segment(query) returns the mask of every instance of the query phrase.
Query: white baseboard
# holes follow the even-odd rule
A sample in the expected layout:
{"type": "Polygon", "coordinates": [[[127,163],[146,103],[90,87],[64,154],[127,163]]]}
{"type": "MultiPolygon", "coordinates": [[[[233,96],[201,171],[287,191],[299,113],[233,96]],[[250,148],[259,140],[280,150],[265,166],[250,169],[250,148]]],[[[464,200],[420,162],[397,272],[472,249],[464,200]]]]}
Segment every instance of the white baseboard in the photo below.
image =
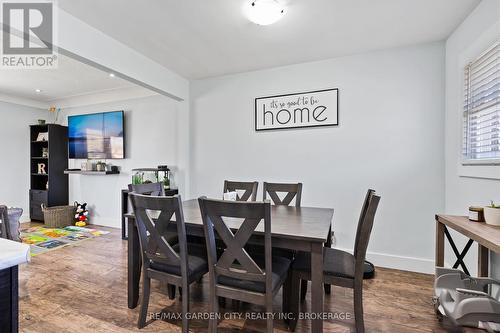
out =
{"type": "Polygon", "coordinates": [[[121,219],[111,218],[101,218],[93,217],[89,222],[88,224],[91,225],[101,226],[119,229],[121,229],[121,219]]]}
{"type": "MultiPolygon", "coordinates": [[[[367,252],[367,260],[373,263],[375,266],[400,270],[414,272],[430,274],[434,274],[435,270],[435,264],[434,260],[430,259],[401,256],[388,254],[372,252],[367,252]]],[[[352,250],[344,249],[339,250],[347,251],[352,253],[352,250]]]]}

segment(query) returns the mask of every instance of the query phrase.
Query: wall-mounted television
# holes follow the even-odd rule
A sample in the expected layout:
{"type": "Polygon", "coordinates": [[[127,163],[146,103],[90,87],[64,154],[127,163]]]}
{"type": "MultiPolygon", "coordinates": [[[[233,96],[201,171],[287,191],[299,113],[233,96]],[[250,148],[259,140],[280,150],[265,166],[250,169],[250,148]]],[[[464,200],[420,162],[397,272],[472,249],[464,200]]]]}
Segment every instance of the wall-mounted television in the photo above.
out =
{"type": "Polygon", "coordinates": [[[69,152],[69,158],[74,159],[121,159],[125,158],[124,141],[124,111],[113,111],[100,113],[68,116],[68,130],[69,152]]]}

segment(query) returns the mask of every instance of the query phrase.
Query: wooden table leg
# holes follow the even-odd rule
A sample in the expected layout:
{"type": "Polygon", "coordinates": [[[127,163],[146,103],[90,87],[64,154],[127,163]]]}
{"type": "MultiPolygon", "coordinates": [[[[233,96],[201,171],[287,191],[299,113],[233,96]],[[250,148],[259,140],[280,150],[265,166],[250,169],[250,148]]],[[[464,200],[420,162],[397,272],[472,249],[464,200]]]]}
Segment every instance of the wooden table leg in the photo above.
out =
{"type": "Polygon", "coordinates": [[[435,266],[443,267],[444,265],[444,225],[438,221],[436,219],[435,251],[435,266]]]}
{"type": "MultiPolygon", "coordinates": [[[[331,248],[332,244],[332,228],[331,225],[328,234],[327,242],[325,243],[325,247],[331,248]]],[[[326,294],[330,295],[331,293],[331,285],[329,284],[324,284],[324,290],[326,294]]]]}
{"type": "Polygon", "coordinates": [[[131,310],[137,306],[139,297],[139,286],[141,270],[140,248],[138,232],[134,222],[136,221],[132,218],[128,218],[128,264],[127,268],[128,272],[128,306],[131,310]]]}
{"type": "Polygon", "coordinates": [[[478,277],[488,277],[489,275],[489,248],[485,247],[480,244],[478,244],[478,277]]]}
{"type": "Polygon", "coordinates": [[[323,316],[323,247],[323,243],[312,243],[311,246],[311,302],[312,306],[311,307],[313,315],[320,318],[312,320],[311,331],[313,333],[323,333],[323,321],[321,317],[323,316]]]}

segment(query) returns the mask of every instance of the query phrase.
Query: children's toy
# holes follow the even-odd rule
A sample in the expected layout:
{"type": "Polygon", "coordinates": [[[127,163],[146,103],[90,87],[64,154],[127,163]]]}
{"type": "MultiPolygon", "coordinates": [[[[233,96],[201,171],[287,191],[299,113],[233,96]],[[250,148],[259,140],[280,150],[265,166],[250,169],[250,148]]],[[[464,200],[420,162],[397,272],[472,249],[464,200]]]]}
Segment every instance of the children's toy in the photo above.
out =
{"type": "Polygon", "coordinates": [[[473,278],[457,269],[449,269],[436,266],[435,295],[434,300],[436,312],[438,315],[448,319],[456,326],[461,326],[476,327],[485,329],[489,332],[496,332],[500,330],[500,304],[499,300],[492,296],[491,286],[500,286],[500,281],[489,278],[473,278]]]}
{"type": "Polygon", "coordinates": [[[87,208],[87,203],[81,203],[75,202],[76,210],[75,218],[76,220],[75,226],[82,227],[86,226],[88,219],[88,215],[89,213],[87,208]]]}

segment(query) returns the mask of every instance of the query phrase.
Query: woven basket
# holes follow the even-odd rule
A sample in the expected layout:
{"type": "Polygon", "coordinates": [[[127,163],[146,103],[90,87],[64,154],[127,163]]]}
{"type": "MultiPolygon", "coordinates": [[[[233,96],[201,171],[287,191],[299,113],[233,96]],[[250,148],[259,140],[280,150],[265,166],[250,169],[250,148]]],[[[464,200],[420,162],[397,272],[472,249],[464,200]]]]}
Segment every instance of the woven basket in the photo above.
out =
{"type": "Polygon", "coordinates": [[[61,206],[47,207],[42,204],[42,209],[44,216],[44,222],[46,226],[54,228],[58,228],[67,226],[72,225],[75,219],[76,207],[74,206],[61,206]]]}

